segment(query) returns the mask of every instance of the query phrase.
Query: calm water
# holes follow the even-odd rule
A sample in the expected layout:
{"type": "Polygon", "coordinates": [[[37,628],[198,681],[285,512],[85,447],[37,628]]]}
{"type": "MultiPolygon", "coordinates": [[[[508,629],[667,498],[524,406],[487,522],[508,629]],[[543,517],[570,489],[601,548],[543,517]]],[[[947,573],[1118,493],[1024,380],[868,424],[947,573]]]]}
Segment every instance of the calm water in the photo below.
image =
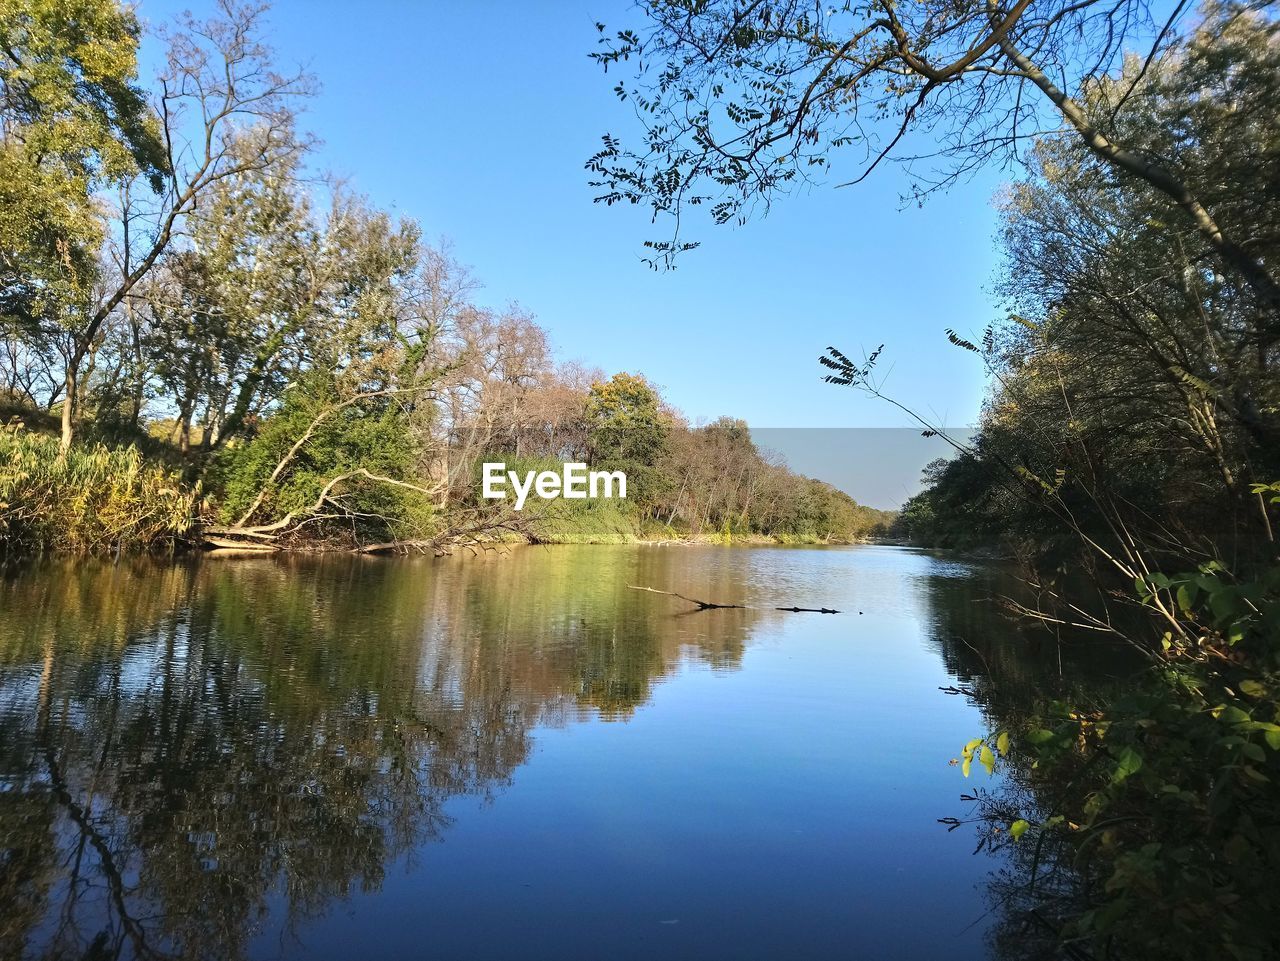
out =
{"type": "Polygon", "coordinates": [[[974,703],[938,690],[958,682],[1041,686],[1079,677],[1103,662],[1040,635],[1021,635],[981,599],[998,583],[992,571],[903,549],[564,547],[443,561],[335,558],[41,566],[0,581],[0,958],[82,957],[568,959],[987,958],[987,880],[1000,864],[974,852],[972,833],[944,831],[937,818],[967,813],[958,795],[971,787],[947,761],[987,725],[974,703]],[[692,612],[681,601],[627,589],[635,583],[754,608],[692,612]],[[778,605],[841,608],[840,616],[772,612],[778,605]]]}

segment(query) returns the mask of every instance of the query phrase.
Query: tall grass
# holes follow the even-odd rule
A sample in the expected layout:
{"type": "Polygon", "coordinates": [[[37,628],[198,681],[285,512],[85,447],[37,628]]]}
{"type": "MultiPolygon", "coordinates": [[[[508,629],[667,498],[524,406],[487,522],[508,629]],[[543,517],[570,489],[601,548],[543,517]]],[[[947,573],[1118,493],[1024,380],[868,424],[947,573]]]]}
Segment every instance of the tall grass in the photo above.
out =
{"type": "Polygon", "coordinates": [[[195,514],[196,492],[185,487],[174,473],[146,461],[135,446],[110,448],[100,445],[73,448],[61,458],[58,438],[31,433],[18,424],[0,427],[0,553],[12,554],[48,551],[83,553],[156,548],[180,540],[192,527],[195,514]]]}
{"type": "Polygon", "coordinates": [[[532,523],[531,534],[535,542],[563,544],[618,544],[631,543],[644,539],[644,533],[639,519],[625,502],[614,500],[562,500],[529,503],[526,510],[532,523]]]}

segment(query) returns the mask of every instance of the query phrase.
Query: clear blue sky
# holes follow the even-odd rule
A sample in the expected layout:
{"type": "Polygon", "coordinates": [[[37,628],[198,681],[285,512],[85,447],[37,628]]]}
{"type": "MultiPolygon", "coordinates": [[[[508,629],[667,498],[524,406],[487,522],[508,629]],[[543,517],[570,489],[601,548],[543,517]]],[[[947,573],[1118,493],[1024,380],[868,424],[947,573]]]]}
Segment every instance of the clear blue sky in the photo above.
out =
{"type": "MultiPolygon", "coordinates": [[[[986,292],[995,269],[993,196],[1002,175],[992,170],[917,209],[898,209],[907,182],[896,169],[886,166],[857,188],[820,187],[777,204],[767,218],[737,229],[695,222],[690,237],[704,241],[674,272],[655,273],[640,262],[641,241],[663,235],[639,209],[595,206],[583,166],[604,132],[624,132],[633,119],[610,91],[615,82],[586,57],[596,42],[595,21],[614,27],[637,23],[629,4],[615,0],[524,2],[279,0],[270,14],[271,41],[282,64],[307,66],[323,84],[302,123],[324,140],[316,165],[343,176],[378,204],[418,219],[429,237],[445,237],[484,285],[479,299],[496,307],[515,301],[535,313],[562,359],[644,374],[662,387],[668,399],[695,420],[729,413],[759,427],[902,426],[911,422],[887,405],[822,384],[816,358],[831,343],[852,354],[884,343],[889,390],[952,426],[974,422],[984,386],[980,364],[948,343],[942,331],[978,332],[1000,312],[986,292]]],[[[142,18],[162,22],[184,7],[205,15],[213,0],[139,0],[142,18]]]]}

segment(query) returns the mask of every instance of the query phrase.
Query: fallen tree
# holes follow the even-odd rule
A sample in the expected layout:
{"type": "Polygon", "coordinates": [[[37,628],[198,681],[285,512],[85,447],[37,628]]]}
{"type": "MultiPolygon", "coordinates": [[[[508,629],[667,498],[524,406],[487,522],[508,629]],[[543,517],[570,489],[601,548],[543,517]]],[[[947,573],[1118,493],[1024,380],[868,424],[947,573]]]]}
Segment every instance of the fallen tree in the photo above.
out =
{"type": "Polygon", "coordinates": [[[444,555],[459,547],[470,549],[488,548],[513,538],[526,539],[529,534],[529,521],[509,509],[497,508],[473,509],[450,512],[443,528],[420,536],[365,542],[358,533],[357,522],[378,522],[392,530],[392,519],[357,510],[344,499],[343,485],[357,478],[414,492],[430,497],[437,493],[432,489],[360,468],[330,478],[313,503],[303,509],[290,512],[278,520],[258,525],[239,523],[229,526],[208,526],[201,531],[201,542],[207,549],[272,552],[290,549],[341,549],[364,554],[416,553],[444,555]],[[309,538],[302,533],[306,525],[327,525],[331,530],[340,527],[351,530],[337,545],[332,537],[309,538]]]}

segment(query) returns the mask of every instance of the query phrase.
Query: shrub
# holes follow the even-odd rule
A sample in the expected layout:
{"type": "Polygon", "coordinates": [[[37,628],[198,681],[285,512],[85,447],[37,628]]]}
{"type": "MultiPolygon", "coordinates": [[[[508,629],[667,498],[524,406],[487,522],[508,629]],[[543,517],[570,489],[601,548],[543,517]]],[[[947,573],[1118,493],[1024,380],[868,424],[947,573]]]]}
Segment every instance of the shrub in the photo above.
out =
{"type": "MultiPolygon", "coordinates": [[[[406,480],[416,479],[419,453],[411,430],[397,407],[386,403],[339,407],[328,383],[308,381],[292,392],[281,409],[265,420],[260,430],[247,442],[223,449],[212,465],[207,478],[212,491],[218,495],[222,520],[233,524],[257,501],[253,520],[278,520],[291,513],[301,518],[313,515],[318,497],[332,479],[362,469],[384,477],[406,480]],[[304,435],[307,442],[296,451],[279,477],[271,481],[271,473],[304,435]]],[[[377,539],[421,536],[434,524],[434,511],[427,497],[418,492],[356,476],[333,492],[343,505],[341,512],[326,506],[322,512],[342,514],[332,525],[348,534],[377,539]]],[[[321,534],[324,529],[313,526],[310,534],[321,534]]]]}

